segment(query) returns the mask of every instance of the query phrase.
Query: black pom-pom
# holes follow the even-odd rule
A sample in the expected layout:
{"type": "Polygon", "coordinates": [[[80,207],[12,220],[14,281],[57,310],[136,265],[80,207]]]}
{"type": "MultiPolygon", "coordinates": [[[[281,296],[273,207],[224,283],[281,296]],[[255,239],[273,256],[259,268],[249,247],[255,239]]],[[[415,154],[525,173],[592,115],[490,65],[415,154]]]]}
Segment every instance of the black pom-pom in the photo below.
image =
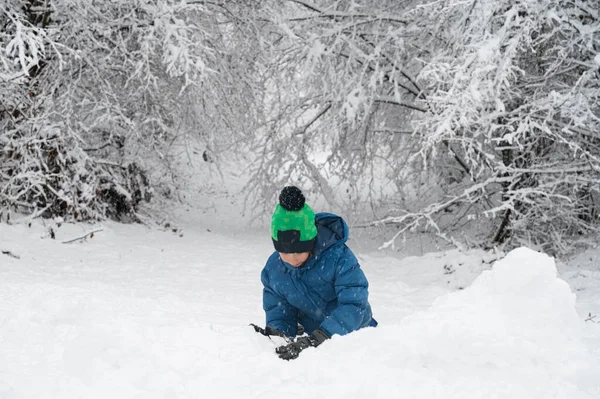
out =
{"type": "Polygon", "coordinates": [[[305,198],[300,189],[294,186],[286,186],[281,192],[279,198],[279,202],[282,207],[287,210],[292,211],[297,211],[302,209],[305,203],[305,198]]]}

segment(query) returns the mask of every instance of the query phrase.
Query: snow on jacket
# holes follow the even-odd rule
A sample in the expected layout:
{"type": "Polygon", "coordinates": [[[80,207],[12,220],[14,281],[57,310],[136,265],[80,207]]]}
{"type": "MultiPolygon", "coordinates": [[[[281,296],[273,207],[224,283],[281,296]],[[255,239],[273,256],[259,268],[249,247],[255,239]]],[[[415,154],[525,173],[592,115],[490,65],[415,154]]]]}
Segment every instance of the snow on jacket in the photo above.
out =
{"type": "Polygon", "coordinates": [[[335,334],[343,335],[369,325],[372,317],[371,307],[368,301],[368,282],[355,256],[346,244],[349,232],[347,224],[341,217],[328,213],[318,213],[315,217],[318,233],[312,254],[303,265],[296,268],[281,259],[278,252],[274,252],[268,260],[261,274],[261,279],[264,286],[263,293],[263,307],[266,313],[266,325],[279,330],[289,336],[295,336],[300,322],[308,334],[319,328],[331,336],[335,334]]]}

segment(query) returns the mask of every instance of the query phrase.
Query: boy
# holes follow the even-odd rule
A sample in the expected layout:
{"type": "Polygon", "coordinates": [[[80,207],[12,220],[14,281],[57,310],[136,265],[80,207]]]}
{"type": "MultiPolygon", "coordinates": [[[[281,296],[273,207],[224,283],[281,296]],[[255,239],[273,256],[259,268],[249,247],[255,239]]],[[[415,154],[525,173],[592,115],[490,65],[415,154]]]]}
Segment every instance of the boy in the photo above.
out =
{"type": "Polygon", "coordinates": [[[300,352],[310,346],[316,347],[335,334],[344,335],[367,326],[376,326],[368,299],[368,282],[353,253],[346,245],[349,232],[347,224],[341,217],[328,213],[315,214],[305,202],[305,198],[297,187],[289,186],[282,190],[271,222],[271,235],[275,250],[268,260],[261,274],[263,286],[263,307],[266,313],[266,329],[254,325],[255,330],[265,335],[296,336],[300,326],[309,335],[300,337],[296,341],[280,347],[276,351],[280,358],[287,360],[296,359],[300,352]]]}

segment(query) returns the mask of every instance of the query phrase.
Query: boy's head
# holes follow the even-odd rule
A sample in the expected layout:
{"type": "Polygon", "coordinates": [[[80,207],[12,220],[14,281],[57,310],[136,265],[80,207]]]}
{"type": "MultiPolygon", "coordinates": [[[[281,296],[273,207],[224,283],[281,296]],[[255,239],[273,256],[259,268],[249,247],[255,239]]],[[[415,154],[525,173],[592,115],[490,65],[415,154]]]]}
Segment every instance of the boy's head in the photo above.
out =
{"type": "Polygon", "coordinates": [[[272,217],[271,228],[271,234],[275,250],[281,253],[301,253],[310,252],[313,248],[317,233],[315,222],[315,215],[313,211],[305,202],[305,198],[299,188],[292,186],[287,186],[281,192],[279,198],[279,203],[276,207],[272,217]]]}

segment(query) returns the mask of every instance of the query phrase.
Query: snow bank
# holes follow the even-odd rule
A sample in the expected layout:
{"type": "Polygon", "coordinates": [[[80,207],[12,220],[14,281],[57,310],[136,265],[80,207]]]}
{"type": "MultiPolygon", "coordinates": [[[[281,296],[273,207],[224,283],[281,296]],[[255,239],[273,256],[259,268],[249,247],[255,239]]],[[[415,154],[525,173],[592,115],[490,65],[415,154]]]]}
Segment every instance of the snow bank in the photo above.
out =
{"type": "Polygon", "coordinates": [[[468,289],[439,298],[430,309],[405,318],[398,325],[360,331],[347,337],[336,337],[326,345],[306,353],[295,362],[277,367],[278,381],[268,391],[270,397],[302,391],[308,397],[320,395],[335,397],[477,398],[599,398],[598,367],[581,341],[581,322],[574,309],[575,297],[565,282],[557,278],[555,265],[551,258],[524,248],[512,252],[489,271],[484,272],[468,289]]]}
{"type": "Polygon", "coordinates": [[[280,364],[278,360],[265,357],[261,350],[272,351],[276,344],[258,346],[261,338],[254,338],[254,352],[248,351],[245,359],[227,367],[218,366],[209,384],[224,397],[237,396],[271,398],[297,395],[301,392],[303,397],[364,398],[526,398],[597,398],[600,393],[597,377],[600,369],[581,341],[581,321],[574,310],[575,298],[565,282],[557,278],[555,265],[551,258],[527,249],[517,249],[484,273],[468,289],[442,297],[429,309],[407,317],[398,324],[363,330],[345,337],[336,337],[317,349],[304,352],[296,361],[280,364]],[[243,373],[230,373],[238,367],[243,373]]]}

